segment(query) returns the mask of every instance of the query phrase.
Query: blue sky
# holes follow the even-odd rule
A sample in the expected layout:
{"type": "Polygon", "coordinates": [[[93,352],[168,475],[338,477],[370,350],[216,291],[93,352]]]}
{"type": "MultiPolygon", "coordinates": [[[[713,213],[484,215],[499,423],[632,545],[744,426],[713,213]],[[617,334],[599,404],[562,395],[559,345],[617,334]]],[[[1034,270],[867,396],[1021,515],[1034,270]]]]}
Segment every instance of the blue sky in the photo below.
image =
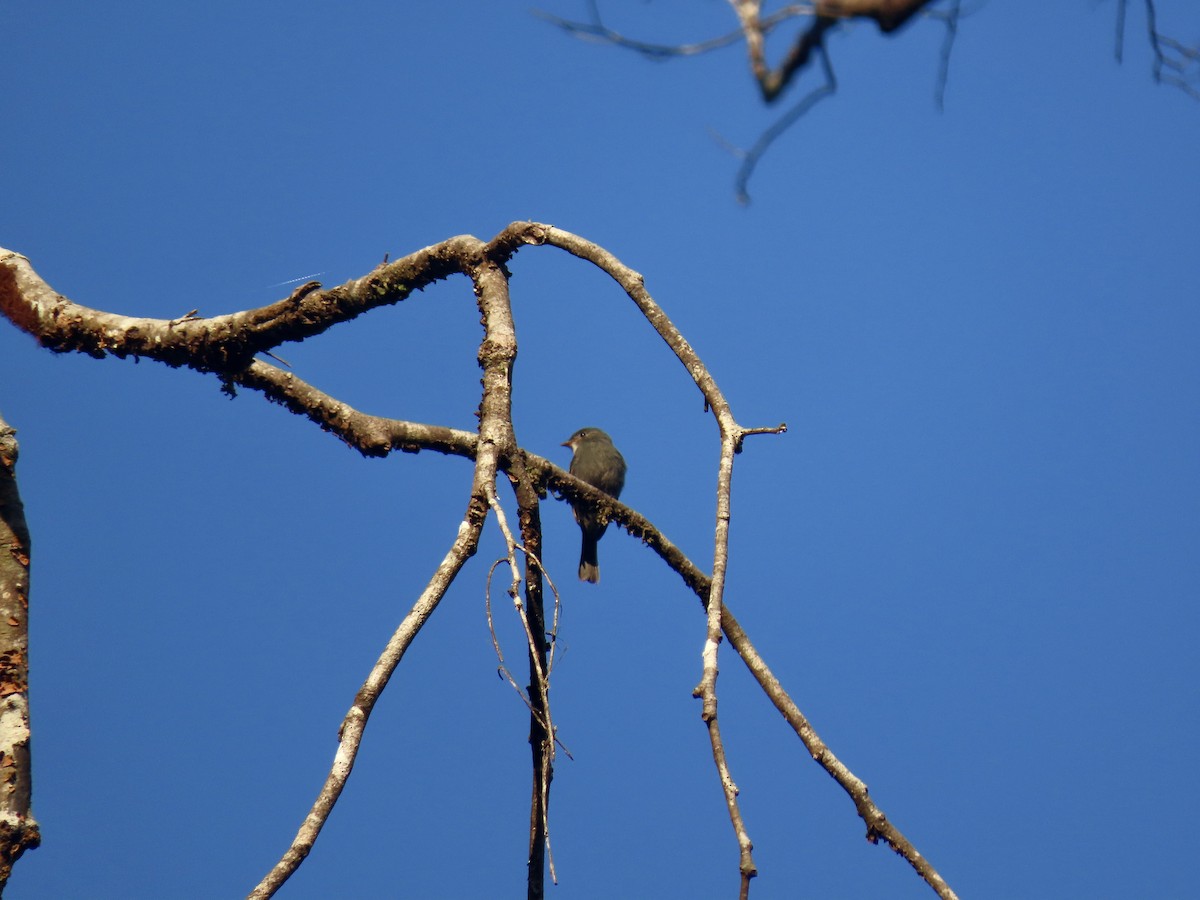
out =
{"type": "MultiPolygon", "coordinates": [[[[1199,103],[1154,82],[1134,3],[1123,68],[1113,62],[1114,3],[1032,3],[986,4],[960,26],[943,113],[933,103],[941,28],[923,21],[890,40],[861,25],[831,38],[840,91],[779,141],[756,171],[748,209],[733,202],[734,161],[711,134],[745,147],[781,112],[760,107],[740,49],[665,65],[566,38],[516,5],[484,3],[8,4],[0,79],[8,98],[0,245],[24,254],[56,289],[84,305],[135,315],[219,314],[270,303],[313,272],[329,286],[456,233],[489,237],[513,219],[547,221],[604,245],[632,267],[704,358],[745,425],[790,424],[787,436],[753,438],[737,461],[728,603],[818,731],[963,898],[1186,896],[1195,889],[1189,798],[1200,789],[1192,752],[1200,736],[1200,514],[1199,103]]],[[[31,656],[36,809],[45,843],[17,864],[9,897],[204,898],[245,895],[287,846],[328,770],[340,721],[371,664],[452,540],[470,488],[470,464],[425,453],[369,461],[254,394],[227,399],[214,379],[148,362],[53,357],[0,323],[0,413],[19,430],[21,487],[34,537],[31,656]]],[[[705,623],[694,598],[638,542],[612,530],[601,544],[602,584],[574,582],[579,533],[564,503],[544,506],[548,565],[563,588],[565,611],[552,702],[573,762],[560,757],[551,803],[559,898],[731,896],[738,856],[694,699],[705,623]]],[[[496,673],[483,610],[483,580],[502,543],[494,526],[411,651],[372,718],[354,776],[315,850],[281,897],[475,897],[521,895],[528,794],[527,713],[496,673]]],[[[716,428],[686,374],[615,286],[593,269],[551,248],[526,248],[510,267],[520,344],[514,399],[517,435],[527,448],[567,464],[560,442],[584,424],[609,430],[630,464],[624,497],[707,569],[714,515],[716,428]]],[[[851,803],[807,755],[726,646],[720,684],[725,739],[760,869],[752,897],[905,898],[932,894],[891,851],[867,844],[851,803]]],[[[477,397],[478,318],[468,282],[457,279],[282,352],[302,378],[369,413],[471,428],[477,397]]],[[[650,40],[695,41],[730,27],[726,3],[605,4],[613,25],[650,40]]],[[[1159,3],[1160,27],[1189,42],[1200,36],[1187,3],[1159,3]]],[[[522,656],[515,622],[500,625],[510,659],[522,656]]],[[[541,8],[582,17],[585,4],[562,1],[541,8]]]]}

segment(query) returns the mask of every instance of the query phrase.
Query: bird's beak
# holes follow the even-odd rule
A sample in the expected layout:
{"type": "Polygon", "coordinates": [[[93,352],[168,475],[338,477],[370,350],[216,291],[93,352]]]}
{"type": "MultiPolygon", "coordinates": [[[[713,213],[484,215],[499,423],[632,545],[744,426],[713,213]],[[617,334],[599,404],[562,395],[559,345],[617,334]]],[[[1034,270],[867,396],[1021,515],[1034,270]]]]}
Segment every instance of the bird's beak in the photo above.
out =
{"type": "Polygon", "coordinates": [[[575,449],[574,443],[570,440],[569,440],[562,443],[561,446],[567,447],[573,450],[575,449]]]}

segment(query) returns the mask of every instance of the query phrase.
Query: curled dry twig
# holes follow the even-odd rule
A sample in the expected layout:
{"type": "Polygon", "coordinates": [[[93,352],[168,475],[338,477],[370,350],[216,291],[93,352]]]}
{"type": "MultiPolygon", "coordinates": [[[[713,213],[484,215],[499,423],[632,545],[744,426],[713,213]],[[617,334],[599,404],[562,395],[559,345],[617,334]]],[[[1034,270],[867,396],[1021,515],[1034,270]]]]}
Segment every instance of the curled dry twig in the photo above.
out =
{"type": "MultiPolygon", "coordinates": [[[[557,728],[553,725],[548,713],[548,700],[546,700],[547,710],[545,714],[540,712],[517,682],[506,662],[495,627],[491,599],[491,585],[495,571],[500,565],[513,564],[514,560],[508,556],[496,560],[490,568],[485,585],[485,614],[493,647],[498,659],[498,675],[513,688],[532,715],[537,716],[549,733],[554,734],[554,743],[572,760],[573,756],[557,734],[557,728]]],[[[528,622],[528,617],[515,586],[508,591],[525,629],[528,644],[533,644],[532,629],[528,622]]],[[[552,653],[559,622],[559,596],[556,588],[550,583],[555,596],[555,615],[550,644],[552,653]]],[[[552,660],[545,673],[546,688],[553,670],[552,660]]],[[[543,576],[550,582],[549,576],[543,569],[543,576]]],[[[540,566],[540,562],[535,561],[536,565],[540,566]]]]}
{"type": "MultiPolygon", "coordinates": [[[[513,559],[509,557],[503,557],[494,561],[489,570],[485,586],[485,614],[493,647],[498,659],[498,675],[512,686],[531,713],[537,714],[529,698],[517,683],[506,662],[495,627],[491,599],[491,585],[495,571],[501,565],[512,565],[513,559]]],[[[507,593],[511,597],[528,639],[532,629],[528,622],[524,608],[515,586],[511,586],[507,593]]],[[[552,586],[556,601],[556,612],[553,629],[550,633],[552,638],[557,635],[558,619],[557,614],[559,599],[556,589],[552,586]]],[[[563,743],[556,736],[556,744],[564,750],[569,758],[573,758],[563,743]]],[[[547,679],[554,669],[551,665],[545,672],[547,679]]],[[[543,569],[543,575],[549,581],[549,576],[543,569]]],[[[534,563],[540,566],[540,562],[534,563]]]]}
{"type": "MultiPolygon", "coordinates": [[[[379,267],[365,277],[328,290],[313,289],[300,299],[215,319],[160,320],[136,319],[86,309],[51,291],[22,256],[0,250],[0,312],[53,350],[148,357],[217,373],[229,390],[252,388],[335,434],[367,456],[433,450],[474,459],[475,467],[467,508],[452,546],[375,664],[342,725],[337,753],[325,784],[287,853],[250,896],[269,897],[306,856],[349,776],[372,707],[407,648],[475,547],[493,495],[496,472],[507,471],[518,493],[528,596],[540,587],[537,491],[552,490],[569,500],[585,499],[657,553],[701,599],[707,614],[701,677],[696,689],[739,848],[743,893],[756,871],[720,735],[717,713],[717,652],[722,632],[812,756],[850,795],[872,842],[883,840],[908,861],[943,899],[955,896],[936,871],[874,804],[865,786],[828,749],[765,664],[723,600],[732,462],[747,435],[785,432],[786,426],[747,428],[738,424],[718,387],[694,351],[646,291],[642,277],[599,246],[558,228],[518,221],[485,244],[472,237],[457,237],[379,267]],[[511,368],[516,346],[504,265],[523,245],[553,245],[597,266],[618,283],[683,364],[714,413],[721,435],[713,577],[707,576],[643,516],[517,445],[510,420],[511,368]],[[486,326],[479,356],[484,386],[478,433],[366,415],[278,368],[249,356],[272,349],[278,342],[312,334],[373,308],[401,301],[419,287],[457,272],[472,279],[486,326]]],[[[553,744],[552,729],[533,743],[535,797],[531,810],[530,888],[533,892],[539,832],[543,837],[553,744]]],[[[530,604],[526,635],[534,646],[544,634],[539,598],[530,604]]],[[[543,701],[541,681],[530,697],[535,706],[543,701]]],[[[540,728],[549,724],[537,709],[531,718],[540,728]]]]}
{"type": "MultiPolygon", "coordinates": [[[[490,572],[486,605],[488,624],[494,647],[500,662],[500,670],[524,701],[539,732],[548,738],[540,742],[541,757],[533,804],[534,814],[539,814],[541,835],[552,880],[557,885],[557,876],[552,854],[549,824],[549,787],[552,774],[556,743],[560,745],[552,718],[549,701],[549,678],[555,642],[551,641],[548,655],[541,652],[545,642],[536,635],[520,593],[520,578],[515,556],[519,550],[550,581],[539,559],[518,543],[510,530],[503,507],[496,495],[495,487],[492,483],[488,489],[488,500],[505,539],[507,554],[506,558],[512,577],[508,593],[524,629],[531,666],[532,691],[536,689],[536,696],[527,696],[516,683],[505,665],[493,623],[490,600],[490,572]]],[[[554,637],[557,633],[559,597],[551,582],[555,597],[555,612],[554,637]]],[[[531,842],[540,838],[535,827],[531,832],[531,842]]]]}

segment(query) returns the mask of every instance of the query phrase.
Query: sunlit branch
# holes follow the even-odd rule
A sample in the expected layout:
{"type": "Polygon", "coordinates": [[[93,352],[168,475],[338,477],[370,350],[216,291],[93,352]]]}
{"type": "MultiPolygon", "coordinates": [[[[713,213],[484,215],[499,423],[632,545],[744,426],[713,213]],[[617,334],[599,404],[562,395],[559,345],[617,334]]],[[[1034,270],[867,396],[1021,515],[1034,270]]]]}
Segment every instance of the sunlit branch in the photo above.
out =
{"type": "MultiPolygon", "coordinates": [[[[376,664],[342,725],[338,752],[324,786],[290,848],[252,896],[268,897],[303,860],[348,778],[371,708],[405,651],[474,546],[493,497],[496,472],[507,471],[518,495],[529,618],[525,632],[532,647],[544,633],[540,599],[540,527],[537,517],[537,493],[550,489],[567,500],[588,501],[659,555],[701,599],[707,614],[701,679],[696,689],[739,849],[743,892],[756,871],[719,729],[717,713],[717,650],[723,633],[814,758],[847,791],[867,826],[868,839],[888,842],[944,898],[955,897],[938,874],[872,802],[864,785],[829,751],[760,658],[723,600],[733,460],[747,435],[785,432],[786,425],[748,428],[738,425],[720,389],[693,349],[645,289],[643,277],[601,247],[568,232],[536,223],[516,222],[485,244],[469,237],[458,237],[418,252],[393,265],[420,260],[440,277],[455,269],[473,281],[487,331],[478,356],[485,375],[479,434],[364,414],[273,365],[253,360],[217,371],[227,389],[255,389],[370,456],[430,449],[476,460],[470,503],[451,549],[376,664]],[[555,245],[605,271],[626,293],[684,366],[718,423],[721,441],[712,578],[705,574],[643,516],[519,446],[510,424],[511,366],[517,350],[504,263],[525,245],[555,245]]],[[[40,339],[42,327],[63,343],[58,349],[124,351],[140,340],[146,356],[176,365],[175,349],[161,350],[141,329],[161,332],[182,325],[201,329],[191,336],[202,345],[244,346],[236,330],[262,311],[249,310],[240,320],[131,320],[77,306],[50,290],[20,255],[0,250],[0,310],[40,339]],[[204,327],[220,321],[217,335],[206,335],[204,327]],[[71,313],[58,319],[47,311],[71,313]]],[[[545,682],[551,659],[531,650],[531,721],[547,734],[533,741],[534,801],[531,807],[530,890],[535,889],[533,847],[544,844],[548,787],[552,776],[553,726],[544,716],[545,682]]],[[[294,303],[329,293],[312,288],[294,303]]],[[[328,317],[326,327],[344,319],[345,308],[328,317]]],[[[414,271],[414,282],[434,278],[428,272],[414,271]]],[[[356,297],[359,289],[350,289],[336,296],[356,297]]],[[[393,297],[406,292],[393,285],[393,297]]]]}
{"type": "MultiPolygon", "coordinates": [[[[766,665],[726,605],[719,600],[723,585],[703,574],[643,517],[601,493],[573,479],[569,482],[554,476],[564,494],[586,495],[591,503],[605,504],[612,518],[657,552],[697,594],[708,612],[710,629],[716,608],[720,627],[759,684],[814,758],[848,793],[867,828],[867,838],[873,842],[883,841],[904,858],[943,900],[956,900],[956,896],[931,864],[870,799],[866,786],[827,747],[766,665]]],[[[643,277],[602,248],[567,232],[533,223],[513,223],[490,244],[500,254],[512,255],[520,242],[552,244],[596,265],[617,282],[682,362],[722,426],[722,458],[718,492],[718,538],[714,555],[714,571],[720,571],[727,548],[720,535],[722,517],[727,523],[728,507],[722,507],[722,495],[728,502],[728,473],[732,467],[732,457],[746,435],[787,431],[785,427],[745,429],[737,426],[720,390],[688,343],[645,290],[643,277]]],[[[742,886],[744,891],[754,871],[750,843],[736,811],[736,789],[728,773],[718,733],[710,730],[716,760],[742,854],[742,886]]],[[[705,643],[706,662],[701,688],[703,698],[704,679],[710,676],[708,655],[715,642],[710,630],[705,643]]]]}
{"type": "Polygon", "coordinates": [[[4,280],[0,282],[0,313],[53,352],[79,352],[98,358],[106,356],[151,358],[171,366],[185,366],[201,371],[235,371],[250,363],[254,356],[288,341],[300,341],[321,333],[336,323],[348,321],[372,309],[401,302],[417,291],[460,271],[460,260],[470,251],[472,238],[456,237],[378,267],[362,277],[323,291],[317,281],[301,286],[284,299],[264,307],[207,318],[192,312],[174,320],[123,316],[83,307],[54,292],[35,274],[24,256],[0,249],[4,280]]]}
{"type": "Polygon", "coordinates": [[[357,696],[339,731],[339,744],[330,773],[313,806],[287,852],[249,896],[255,900],[272,896],[306,858],[350,775],[370,713],[411,642],[437,606],[467,559],[475,552],[488,508],[488,494],[493,492],[500,454],[511,449],[510,375],[515,354],[515,336],[507,306],[506,282],[498,285],[488,267],[479,265],[471,247],[465,247],[461,266],[475,284],[485,326],[485,336],[478,357],[483,373],[483,393],[480,405],[480,427],[470,499],[455,540],[422,593],[389,642],[357,696]]]}
{"type": "Polygon", "coordinates": [[[713,566],[707,597],[707,627],[702,659],[702,676],[693,693],[702,703],[701,717],[706,726],[716,768],[739,849],[739,868],[743,898],[748,892],[750,880],[758,874],[752,855],[753,848],[737,798],[738,790],[732,776],[720,732],[716,686],[718,677],[718,649],[721,641],[724,580],[728,561],[728,542],[733,459],[747,431],[737,424],[729,404],[698,355],[646,290],[641,274],[625,266],[608,251],[576,235],[551,227],[539,229],[535,237],[541,242],[556,246],[601,268],[623,288],[658,334],[670,347],[702,393],[717,421],[721,436],[721,451],[716,493],[717,503],[713,566]]]}
{"type": "Polygon", "coordinates": [[[248,896],[252,900],[264,900],[274,894],[298,868],[312,848],[351,774],[368,719],[379,697],[411,643],[434,610],[476,546],[486,508],[476,493],[488,467],[487,457],[481,457],[476,463],[476,476],[466,514],[451,547],[426,586],[387,644],[358,693],[338,732],[338,745],[331,769],[317,798],[286,853],[248,896]]]}
{"type": "Polygon", "coordinates": [[[17,484],[16,469],[18,446],[15,430],[0,416],[0,786],[0,894],[8,883],[14,863],[28,850],[38,847],[41,841],[39,825],[32,812],[32,767],[29,698],[29,574],[32,554],[30,534],[17,484]]]}

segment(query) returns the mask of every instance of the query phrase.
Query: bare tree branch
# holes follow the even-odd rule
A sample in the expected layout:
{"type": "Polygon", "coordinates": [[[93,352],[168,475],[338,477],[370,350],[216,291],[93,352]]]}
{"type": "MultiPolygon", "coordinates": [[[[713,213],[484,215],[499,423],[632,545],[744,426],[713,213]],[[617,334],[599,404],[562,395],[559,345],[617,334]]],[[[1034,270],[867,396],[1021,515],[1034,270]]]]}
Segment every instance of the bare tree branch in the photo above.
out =
{"type": "MultiPolygon", "coordinates": [[[[792,4],[766,16],[761,15],[761,0],[728,0],[741,26],[739,30],[699,43],[675,45],[654,44],[631,39],[603,24],[595,0],[589,0],[590,23],[568,21],[543,13],[537,14],[571,34],[588,37],[632,50],[652,59],[666,59],[694,55],[745,41],[751,73],[765,103],[773,104],[815,59],[819,59],[824,81],[806,94],[776,122],[766,129],[749,150],[741,150],[725,140],[720,141],[742,161],[734,181],[738,203],[749,203],[748,182],[757,164],[774,142],[822,99],[834,93],[837,87],[825,37],[845,20],[862,18],[874,22],[885,34],[897,30],[937,0],[816,0],[812,3],[792,4]],[[798,17],[809,19],[777,66],[773,68],[767,60],[765,37],[782,23],[798,17]]],[[[947,32],[942,48],[939,74],[935,96],[940,109],[943,103],[948,74],[949,60],[957,29],[961,0],[954,0],[950,12],[939,16],[945,20],[947,32]]]]}
{"type": "MultiPolygon", "coordinates": [[[[1200,100],[1200,44],[1187,45],[1159,31],[1157,21],[1157,11],[1154,0],[1144,0],[1147,42],[1152,54],[1152,75],[1156,83],[1172,85],[1194,99],[1200,100]]],[[[1118,0],[1116,10],[1116,22],[1114,52],[1117,63],[1122,64],[1124,57],[1124,41],[1127,18],[1127,0],[1118,0]]]]}
{"type": "Polygon", "coordinates": [[[817,0],[813,9],[813,21],[799,33],[777,68],[772,69],[766,60],[763,21],[760,17],[761,0],[729,0],[739,20],[747,45],[751,69],[764,100],[769,103],[777,99],[818,50],[824,49],[825,37],[834,26],[846,19],[863,18],[874,21],[885,34],[900,28],[925,7],[937,0],[817,0]]]}
{"type": "Polygon", "coordinates": [[[209,318],[189,316],[171,320],[130,317],[90,309],[72,302],[51,290],[33,271],[24,256],[1,249],[0,313],[54,352],[80,352],[98,358],[108,355],[152,358],[172,366],[186,366],[201,371],[234,372],[250,364],[255,354],[269,351],[283,342],[303,340],[371,309],[400,302],[418,290],[459,271],[457,262],[467,248],[468,238],[454,238],[379,267],[363,277],[328,290],[318,290],[316,281],[301,287],[285,299],[265,307],[209,318]]]}
{"type": "MultiPolygon", "coordinates": [[[[299,302],[332,294],[342,301],[332,313],[322,304],[308,308],[307,315],[326,315],[327,326],[358,314],[357,306],[383,305],[408,295],[411,283],[425,283],[459,270],[473,281],[487,330],[478,355],[485,374],[479,434],[366,415],[276,367],[254,359],[218,370],[228,389],[254,388],[370,456],[429,449],[476,459],[470,502],[452,547],[367,678],[341,728],[339,747],[325,784],[291,847],[251,896],[268,897],[303,860],[348,778],[370,709],[406,650],[475,546],[493,494],[496,472],[508,472],[517,492],[526,565],[527,636],[533,646],[544,633],[540,596],[538,492],[551,489],[567,500],[584,500],[653,549],[700,598],[707,612],[702,674],[696,690],[739,849],[743,894],[756,870],[719,729],[717,711],[718,647],[723,633],[814,758],[847,791],[867,826],[868,840],[888,842],[944,898],[955,897],[938,874],[870,800],[866,787],[827,748],[761,659],[723,600],[733,459],[748,435],[783,432],[786,425],[750,428],[738,425],[722,393],[698,356],[645,289],[642,276],[602,248],[568,232],[536,223],[516,222],[485,244],[468,237],[453,238],[391,264],[405,267],[410,282],[388,282],[393,273],[385,267],[328,293],[310,289],[299,302]],[[703,573],[644,517],[543,459],[520,448],[510,426],[511,366],[517,350],[504,263],[524,245],[553,245],[599,267],[618,283],[679,359],[713,412],[722,435],[712,579],[703,573]],[[378,275],[375,290],[362,287],[378,275]]],[[[0,310],[40,338],[44,327],[58,347],[125,354],[136,344],[147,355],[177,365],[177,347],[161,348],[152,338],[178,326],[178,321],[133,319],[85,309],[53,293],[20,255],[0,250],[0,310]]],[[[543,700],[550,660],[532,646],[530,687],[531,721],[544,732],[531,741],[534,769],[529,890],[535,893],[535,849],[543,847],[554,738],[543,700]]],[[[194,320],[196,326],[219,321],[218,336],[199,331],[191,337],[203,348],[224,347],[205,359],[241,360],[245,347],[255,342],[238,332],[263,318],[252,309],[238,319],[194,320]]],[[[287,328],[292,317],[276,303],[272,320],[287,328]]]]}
{"type": "Polygon", "coordinates": [[[7,884],[13,865],[26,851],[40,845],[40,831],[31,809],[32,792],[28,676],[29,571],[31,559],[31,543],[15,473],[18,451],[15,431],[0,415],[0,894],[7,884]]]}
{"type": "Polygon", "coordinates": [[[339,730],[338,743],[331,769],[315,802],[285,854],[247,897],[257,900],[271,897],[299,867],[310,851],[350,776],[368,719],[375,704],[409,646],[439,603],[461,568],[474,552],[486,513],[486,504],[477,491],[488,467],[488,457],[482,455],[476,466],[476,475],[466,513],[450,549],[435,571],[429,582],[387,644],[358,693],[339,730]]]}
{"type": "Polygon", "coordinates": [[[1117,0],[1115,44],[1115,57],[1118,64],[1123,63],[1124,32],[1125,30],[1126,12],[1126,0],[1117,0]]]}
{"type": "Polygon", "coordinates": [[[461,254],[455,261],[473,280],[486,331],[478,357],[483,374],[483,394],[480,406],[480,427],[470,499],[456,539],[422,594],[389,643],[359,692],[339,731],[339,747],[325,785],[287,853],[249,896],[257,899],[272,896],[307,855],[347,781],[371,710],[412,640],[430,616],[466,560],[474,554],[489,505],[488,494],[494,495],[494,483],[501,454],[511,455],[514,442],[511,427],[511,372],[516,353],[515,333],[507,293],[507,282],[478,252],[482,245],[473,239],[459,239],[454,242],[461,254]]]}
{"type": "Polygon", "coordinates": [[[1153,0],[1145,0],[1148,38],[1154,58],[1153,67],[1153,76],[1156,82],[1175,86],[1193,98],[1200,100],[1200,45],[1188,46],[1158,31],[1156,9],[1153,0]]]}
{"type": "Polygon", "coordinates": [[[939,58],[939,68],[935,90],[935,101],[939,111],[944,111],[945,105],[945,93],[947,88],[951,53],[957,36],[958,24],[962,14],[962,5],[961,0],[953,0],[948,10],[944,12],[933,10],[929,12],[929,16],[942,19],[945,25],[945,32],[939,58]]]}
{"type": "MultiPolygon", "coordinates": [[[[716,767],[739,848],[742,897],[747,896],[750,880],[758,873],[752,854],[752,845],[737,800],[738,790],[731,775],[719,728],[716,686],[718,675],[718,652],[722,631],[722,599],[728,556],[728,536],[733,458],[748,431],[737,424],[728,403],[699,357],[646,290],[642,276],[622,264],[606,250],[573,234],[552,227],[531,231],[530,238],[558,247],[593,263],[620,284],[642,313],[672,350],[691,376],[717,420],[721,434],[721,454],[717,491],[717,513],[713,574],[707,595],[707,631],[703,654],[703,673],[694,693],[702,702],[702,718],[707,728],[716,767]]],[[[755,434],[769,429],[753,429],[755,434]]]]}
{"type": "MultiPolygon", "coordinates": [[[[527,896],[532,900],[539,900],[544,895],[543,874],[547,866],[555,883],[557,879],[550,844],[549,813],[549,790],[553,778],[554,748],[559,742],[549,709],[549,680],[553,667],[560,608],[558,592],[541,564],[542,540],[540,513],[540,492],[536,471],[526,464],[525,455],[517,446],[514,435],[511,451],[506,458],[509,476],[518,505],[518,515],[524,559],[525,603],[523,607],[518,604],[527,639],[530,679],[526,693],[530,701],[530,743],[532,771],[529,836],[529,853],[527,863],[527,896]],[[554,593],[554,618],[548,634],[544,609],[543,578],[554,593]]],[[[516,584],[512,597],[517,605],[516,584]]]]}
{"type": "MultiPolygon", "coordinates": [[[[763,17],[761,0],[728,0],[739,22],[739,30],[700,42],[676,45],[649,43],[630,38],[603,23],[595,0],[589,0],[590,21],[582,24],[541,13],[537,14],[567,32],[629,49],[649,58],[662,59],[692,56],[745,41],[750,71],[765,104],[777,102],[795,80],[819,58],[824,77],[823,83],[813,89],[759,136],[750,150],[742,149],[719,137],[719,141],[742,161],[734,182],[738,203],[749,203],[748,184],[757,164],[774,142],[822,99],[836,92],[837,85],[829,56],[826,37],[842,22],[858,18],[873,21],[884,34],[895,32],[921,13],[942,20],[945,26],[935,90],[935,101],[939,110],[944,108],[951,54],[964,12],[962,0],[949,0],[946,10],[932,9],[939,0],[816,0],[810,3],[792,4],[763,17]],[[809,20],[774,67],[767,59],[766,36],[784,22],[802,17],[809,20]]],[[[1148,41],[1153,55],[1152,72],[1156,82],[1174,86],[1193,98],[1200,99],[1200,44],[1186,44],[1159,31],[1154,0],[1145,0],[1148,41]]],[[[1119,63],[1123,59],[1127,0],[1117,0],[1115,55],[1119,63]]]]}
{"type": "Polygon", "coordinates": [[[507,559],[512,579],[508,593],[512,600],[525,634],[530,665],[530,684],[526,692],[519,689],[504,663],[503,657],[493,625],[489,597],[487,615],[493,644],[500,661],[501,672],[524,700],[531,714],[531,743],[534,754],[534,776],[531,804],[530,835],[528,866],[528,893],[530,897],[540,896],[544,890],[542,873],[547,862],[552,880],[557,881],[550,841],[548,801],[557,737],[549,706],[549,662],[543,612],[528,610],[520,595],[521,571],[517,564],[516,555],[520,551],[526,560],[525,572],[528,579],[531,569],[545,574],[539,559],[516,540],[508,525],[507,518],[492,484],[487,498],[506,541],[507,559]],[[531,626],[531,619],[535,619],[539,624],[531,626]]]}
{"type": "Polygon", "coordinates": [[[822,48],[826,33],[838,23],[838,17],[823,14],[818,11],[810,25],[800,33],[777,69],[772,69],[766,60],[765,45],[765,33],[760,17],[761,0],[730,0],[741,26],[746,42],[751,71],[755,78],[764,101],[770,103],[777,99],[799,71],[806,66],[814,52],[822,48]]]}
{"type": "MultiPolygon", "coordinates": [[[[488,507],[488,492],[493,492],[499,453],[511,444],[510,376],[515,352],[515,336],[510,314],[506,315],[507,295],[500,299],[490,295],[496,290],[495,279],[488,279],[476,261],[463,260],[463,268],[469,270],[476,287],[485,324],[485,339],[478,358],[484,371],[479,433],[472,486],[467,509],[452,546],[413,607],[390,640],[355,699],[339,731],[339,744],[331,770],[317,799],[286,854],[248,896],[255,899],[271,897],[304,860],[332,810],[350,774],[371,711],[406,650],[434,610],[467,559],[475,552],[488,507]]],[[[477,247],[458,242],[469,258],[477,247]]]]}
{"type": "MultiPolygon", "coordinates": [[[[693,56],[734,45],[744,40],[744,33],[739,29],[701,42],[672,45],[653,43],[630,38],[608,27],[603,23],[595,0],[589,0],[590,22],[582,22],[564,19],[540,10],[532,11],[536,16],[574,36],[591,39],[631,50],[655,61],[679,57],[693,56]]],[[[763,18],[760,24],[764,35],[783,22],[797,17],[814,15],[814,3],[796,3],[790,4],[763,18]]]]}
{"type": "Polygon", "coordinates": [[[818,51],[825,80],[823,84],[812,89],[790,110],[763,132],[749,150],[735,152],[743,159],[735,179],[735,196],[740,204],[749,204],[748,183],[758,163],[775,141],[819,102],[837,91],[836,77],[827,50],[821,46],[818,51]]]}
{"type": "MultiPolygon", "coordinates": [[[[690,585],[708,610],[710,627],[714,608],[718,607],[722,630],[756,680],[805,745],[811,756],[846,790],[867,827],[867,837],[873,844],[882,840],[909,863],[943,900],[956,900],[956,896],[925,856],[919,853],[870,798],[866,784],[856,777],[826,746],[758,654],[734,616],[720,600],[722,585],[707,578],[647,521],[623,505],[588,487],[589,501],[605,504],[613,519],[649,545],[690,585]]],[[[743,438],[751,434],[782,432],[787,427],[744,429],[736,424],[717,386],[693,350],[645,290],[643,276],[622,264],[609,252],[581,238],[554,228],[528,223],[514,223],[493,242],[509,246],[514,236],[525,234],[530,242],[545,242],[561,248],[605,271],[622,287],[683,363],[722,425],[722,471],[719,476],[718,529],[714,563],[719,565],[728,548],[720,538],[721,522],[728,519],[728,507],[722,508],[721,495],[728,499],[727,460],[740,449],[743,438]]],[[[754,873],[748,871],[750,843],[736,813],[736,791],[726,769],[719,770],[742,854],[742,891],[754,873]]],[[[716,644],[710,631],[705,647],[705,677],[709,677],[710,644],[716,644]]],[[[575,486],[555,476],[561,491],[575,493],[575,486]]],[[[715,744],[714,757],[719,760],[724,756],[715,744]]]]}

